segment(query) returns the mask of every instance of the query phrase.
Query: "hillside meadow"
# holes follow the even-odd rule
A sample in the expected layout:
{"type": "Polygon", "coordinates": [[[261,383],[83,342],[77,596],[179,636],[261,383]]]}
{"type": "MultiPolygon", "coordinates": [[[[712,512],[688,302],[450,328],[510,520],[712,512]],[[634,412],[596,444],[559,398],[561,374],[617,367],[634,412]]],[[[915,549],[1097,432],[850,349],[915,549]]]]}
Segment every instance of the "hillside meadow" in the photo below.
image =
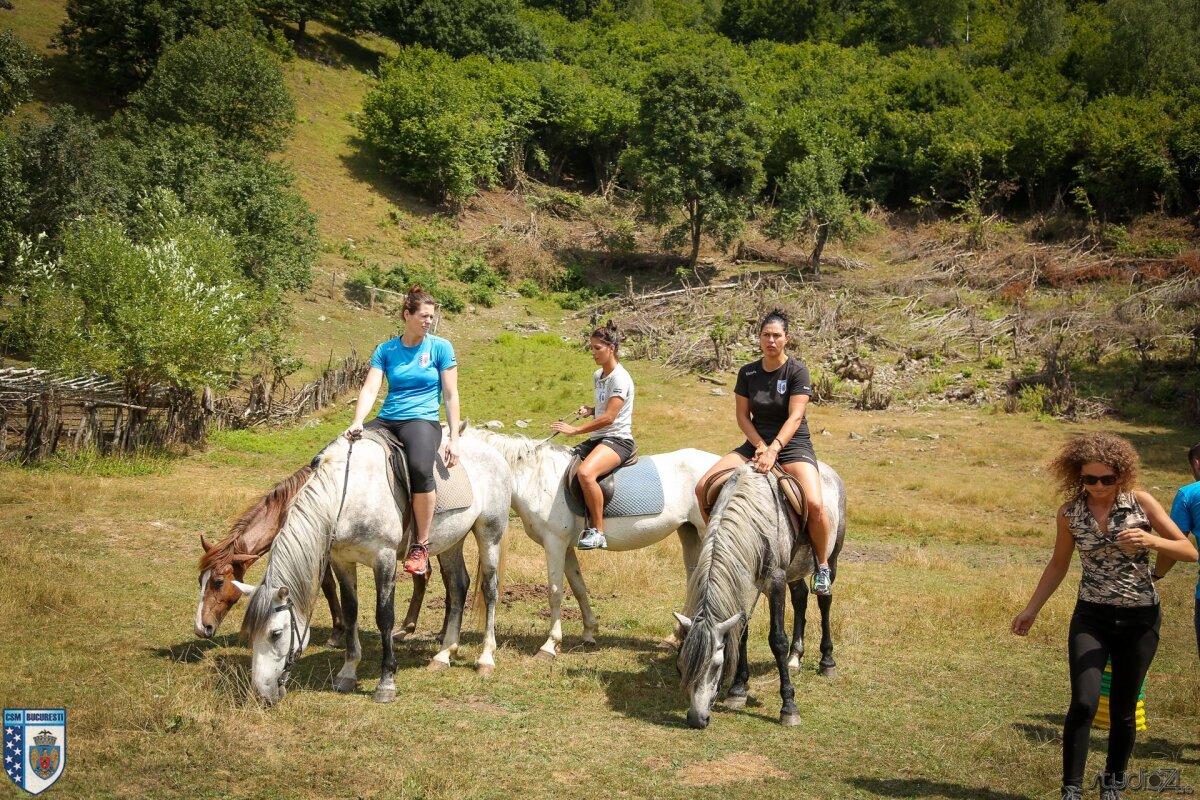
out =
{"type": "MultiPolygon", "coordinates": [[[[250,653],[237,639],[238,609],[211,643],[192,637],[199,535],[217,538],[237,512],[315,452],[349,422],[346,408],[286,431],[227,432],[190,457],[64,462],[37,469],[4,468],[0,486],[0,618],[7,621],[0,654],[4,706],[66,706],[70,715],[68,769],[54,790],[64,797],[425,798],[474,797],[856,797],[1039,798],[1057,792],[1058,732],[1068,697],[1064,642],[1076,577],[1069,578],[1025,641],[1007,632],[1049,553],[1053,499],[1041,468],[1048,452],[1067,437],[1101,427],[1134,439],[1146,460],[1145,484],[1164,503],[1185,477],[1179,463],[1186,432],[1113,423],[1074,425],[969,409],[867,413],[815,406],[811,417],[819,454],[844,474],[850,498],[848,540],[835,589],[834,631],[839,678],[819,679],[811,649],[796,684],[803,724],[787,730],[777,725],[778,697],[761,608],[751,627],[752,703],[746,710],[719,712],[703,733],[687,729],[672,653],[657,648],[684,591],[678,543],[669,539],[644,552],[583,554],[583,571],[601,621],[599,652],[576,650],[581,622],[568,611],[563,654],[549,667],[531,658],[545,636],[544,563],[514,517],[507,540],[506,602],[498,614],[498,673],[483,681],[471,669],[480,634],[472,629],[455,669],[426,673],[440,619],[441,582],[435,579],[416,637],[398,647],[400,695],[394,705],[376,706],[369,696],[378,677],[378,636],[366,615],[360,690],[349,697],[331,692],[341,654],[315,644],[300,660],[293,690],[279,707],[265,711],[245,695],[250,653]]],[[[477,420],[528,421],[532,435],[587,396],[590,360],[556,333],[484,335],[477,324],[447,323],[445,332],[460,346],[465,413],[477,420]]],[[[1140,736],[1133,767],[1179,769],[1184,784],[1200,784],[1200,686],[1190,622],[1195,569],[1180,567],[1164,583],[1164,639],[1146,686],[1149,730],[1140,736]]],[[[643,453],[695,445],[722,452],[735,444],[730,397],[713,396],[711,385],[632,361],[639,391],[637,429],[643,453]]],[[[323,608],[314,619],[314,642],[324,641],[329,617],[323,608]]],[[[1091,770],[1098,768],[1103,739],[1095,736],[1091,770]]]]}

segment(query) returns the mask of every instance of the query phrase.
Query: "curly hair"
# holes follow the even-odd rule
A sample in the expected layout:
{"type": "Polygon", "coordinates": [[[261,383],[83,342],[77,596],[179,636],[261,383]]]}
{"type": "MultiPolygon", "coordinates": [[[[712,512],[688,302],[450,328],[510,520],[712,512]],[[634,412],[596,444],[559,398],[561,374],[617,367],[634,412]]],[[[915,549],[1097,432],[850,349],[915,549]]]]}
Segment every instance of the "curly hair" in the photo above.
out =
{"type": "Polygon", "coordinates": [[[1066,443],[1049,465],[1049,471],[1057,480],[1059,489],[1063,496],[1069,498],[1076,496],[1082,490],[1081,471],[1083,465],[1092,462],[1102,463],[1116,471],[1118,478],[1116,488],[1119,493],[1131,491],[1135,485],[1140,467],[1140,458],[1132,443],[1123,437],[1110,433],[1098,432],[1076,438],[1066,443]]]}

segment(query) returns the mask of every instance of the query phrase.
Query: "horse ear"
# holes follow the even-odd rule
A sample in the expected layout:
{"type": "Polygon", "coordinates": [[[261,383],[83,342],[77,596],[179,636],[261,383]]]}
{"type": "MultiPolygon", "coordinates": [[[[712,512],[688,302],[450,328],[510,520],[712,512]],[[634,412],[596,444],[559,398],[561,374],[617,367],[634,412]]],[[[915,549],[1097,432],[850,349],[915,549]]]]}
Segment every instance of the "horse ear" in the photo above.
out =
{"type": "Polygon", "coordinates": [[[276,593],[276,603],[282,603],[286,601],[289,593],[288,587],[280,587],[276,593]]]}
{"type": "Polygon", "coordinates": [[[459,429],[459,433],[460,435],[470,426],[470,422],[469,417],[461,421],[459,429]]]}
{"type": "Polygon", "coordinates": [[[241,591],[244,596],[252,596],[258,587],[235,580],[232,583],[237,589],[241,591]]]}
{"type": "Polygon", "coordinates": [[[689,631],[693,621],[689,618],[677,612],[672,612],[673,615],[685,632],[689,631]]]}
{"type": "Polygon", "coordinates": [[[207,553],[212,549],[212,545],[209,544],[203,534],[200,534],[200,540],[203,550],[207,553]]]}
{"type": "Polygon", "coordinates": [[[737,623],[741,622],[744,618],[742,614],[738,613],[718,625],[716,631],[719,637],[723,638],[737,623]]]}
{"type": "Polygon", "coordinates": [[[249,553],[239,553],[231,556],[230,559],[231,563],[243,563],[248,566],[258,560],[259,556],[257,554],[249,553]]]}

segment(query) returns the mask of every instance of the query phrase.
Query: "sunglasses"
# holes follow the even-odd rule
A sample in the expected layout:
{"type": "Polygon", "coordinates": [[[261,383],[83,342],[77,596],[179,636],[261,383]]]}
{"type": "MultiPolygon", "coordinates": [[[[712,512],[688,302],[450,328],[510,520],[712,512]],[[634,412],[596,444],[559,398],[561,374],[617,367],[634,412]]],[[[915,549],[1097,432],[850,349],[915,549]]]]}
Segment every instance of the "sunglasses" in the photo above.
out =
{"type": "Polygon", "coordinates": [[[1118,480],[1118,476],[1114,474],[1102,475],[1104,476],[1090,475],[1081,475],[1080,479],[1083,484],[1093,486],[1098,483],[1108,487],[1114,485],[1118,480]]]}

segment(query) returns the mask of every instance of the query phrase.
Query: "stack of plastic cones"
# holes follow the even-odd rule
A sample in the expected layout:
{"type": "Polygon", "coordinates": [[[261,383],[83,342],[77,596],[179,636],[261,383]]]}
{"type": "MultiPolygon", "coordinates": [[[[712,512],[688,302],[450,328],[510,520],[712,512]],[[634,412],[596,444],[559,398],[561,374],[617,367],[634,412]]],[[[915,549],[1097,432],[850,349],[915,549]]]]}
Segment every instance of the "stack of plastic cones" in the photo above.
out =
{"type": "MultiPolygon", "coordinates": [[[[1111,680],[1111,660],[1106,666],[1102,677],[1101,694],[1097,712],[1093,723],[1095,727],[1107,730],[1110,726],[1110,713],[1109,700],[1111,680]]],[[[1144,703],[1145,679],[1141,685],[1136,706],[1135,725],[1137,731],[1143,731],[1147,729],[1144,703]]]]}

